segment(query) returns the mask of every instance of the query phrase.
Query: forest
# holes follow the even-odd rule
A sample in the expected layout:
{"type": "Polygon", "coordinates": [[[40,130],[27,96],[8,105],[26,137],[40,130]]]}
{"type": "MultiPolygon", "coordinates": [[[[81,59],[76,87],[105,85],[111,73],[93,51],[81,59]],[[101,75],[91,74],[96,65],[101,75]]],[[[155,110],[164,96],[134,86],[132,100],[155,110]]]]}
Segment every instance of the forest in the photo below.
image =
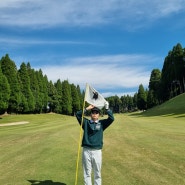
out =
{"type": "MultiPolygon", "coordinates": [[[[81,90],[79,85],[71,84],[67,80],[61,81],[59,78],[55,83],[48,79],[47,75],[43,75],[42,69],[36,70],[32,68],[30,63],[22,62],[18,70],[14,61],[7,54],[1,58],[0,63],[0,114],[8,113],[9,114],[27,114],[46,113],[51,112],[68,115],[74,115],[76,111],[82,108],[83,104],[84,94],[85,92],[81,90]]],[[[180,43],[179,43],[170,50],[164,60],[162,70],[158,69],[153,69],[151,72],[148,88],[144,89],[141,81],[137,91],[134,96],[126,95],[119,97],[117,95],[105,98],[109,101],[110,107],[114,113],[130,112],[138,110],[147,110],[168,100],[180,94],[185,92],[185,50],[180,43]]]]}

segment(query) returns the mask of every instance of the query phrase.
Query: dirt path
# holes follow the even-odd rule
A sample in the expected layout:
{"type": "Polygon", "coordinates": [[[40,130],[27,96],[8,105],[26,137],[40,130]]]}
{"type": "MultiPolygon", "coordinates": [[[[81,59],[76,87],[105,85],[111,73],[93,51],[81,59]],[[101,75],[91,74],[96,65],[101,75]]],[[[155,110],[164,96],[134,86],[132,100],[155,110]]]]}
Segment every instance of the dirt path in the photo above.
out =
{"type": "Polygon", "coordinates": [[[8,126],[17,125],[27,124],[30,123],[26,121],[22,121],[20,122],[15,122],[3,124],[0,124],[0,127],[4,126],[8,126]]]}

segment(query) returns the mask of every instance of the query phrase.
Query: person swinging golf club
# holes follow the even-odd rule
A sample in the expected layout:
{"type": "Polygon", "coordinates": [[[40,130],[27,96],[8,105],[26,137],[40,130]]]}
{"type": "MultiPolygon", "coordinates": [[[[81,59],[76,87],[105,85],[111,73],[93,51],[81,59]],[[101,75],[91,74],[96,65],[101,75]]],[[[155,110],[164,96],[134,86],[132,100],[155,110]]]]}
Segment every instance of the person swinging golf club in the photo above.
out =
{"type": "Polygon", "coordinates": [[[112,112],[109,108],[109,104],[107,101],[105,104],[105,108],[107,112],[108,118],[99,120],[100,113],[100,109],[94,106],[95,105],[90,105],[84,110],[87,111],[91,111],[91,115],[90,113],[91,118],[90,120],[86,118],[83,119],[83,123],[81,123],[82,119],[82,111],[78,111],[76,114],[76,117],[80,125],[83,124],[82,127],[84,131],[83,135],[82,144],[83,149],[82,154],[82,160],[84,179],[84,184],[87,185],[92,185],[92,178],[91,180],[92,171],[93,169],[94,175],[94,185],[101,185],[102,183],[101,172],[102,162],[102,158],[103,138],[103,131],[108,127],[109,127],[114,120],[114,117],[112,112]]]}

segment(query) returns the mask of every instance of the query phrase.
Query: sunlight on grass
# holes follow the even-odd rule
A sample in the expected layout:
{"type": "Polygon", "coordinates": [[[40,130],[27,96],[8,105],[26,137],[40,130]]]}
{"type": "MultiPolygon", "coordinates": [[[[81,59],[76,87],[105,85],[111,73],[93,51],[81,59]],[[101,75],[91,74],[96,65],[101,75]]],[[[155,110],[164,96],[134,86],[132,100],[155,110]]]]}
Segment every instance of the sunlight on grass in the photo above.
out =
{"type": "MultiPolygon", "coordinates": [[[[185,117],[180,115],[156,116],[141,116],[141,114],[135,113],[131,114],[116,114],[114,123],[105,131],[104,136],[103,161],[102,173],[103,179],[103,184],[110,185],[162,185],[166,184],[171,185],[178,184],[180,185],[185,184],[185,131],[185,117]]],[[[45,182],[45,184],[53,182],[58,182],[61,184],[72,185],[75,181],[75,177],[77,153],[80,128],[75,117],[53,114],[41,114],[39,115],[15,115],[3,117],[0,121],[9,123],[13,121],[28,121],[30,124],[5,127],[0,127],[0,161],[1,165],[0,172],[0,182],[4,185],[32,185],[32,182],[45,182]]],[[[81,158],[79,164],[78,185],[83,184],[81,158]]]]}

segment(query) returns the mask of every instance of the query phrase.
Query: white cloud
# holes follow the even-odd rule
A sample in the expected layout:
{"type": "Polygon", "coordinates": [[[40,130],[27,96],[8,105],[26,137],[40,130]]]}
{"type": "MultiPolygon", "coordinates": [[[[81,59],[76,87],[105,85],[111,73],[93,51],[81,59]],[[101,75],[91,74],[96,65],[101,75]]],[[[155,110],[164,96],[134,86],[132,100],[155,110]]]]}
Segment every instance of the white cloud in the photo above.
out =
{"type": "Polygon", "coordinates": [[[129,92],[129,89],[133,88],[138,88],[141,83],[145,86],[148,86],[150,76],[151,72],[151,68],[146,68],[152,63],[159,59],[154,57],[145,55],[139,55],[133,54],[135,55],[114,55],[78,58],[66,59],[68,61],[68,65],[63,66],[61,65],[52,65],[42,66],[41,68],[44,74],[46,74],[51,81],[56,82],[59,78],[62,81],[68,79],[70,83],[78,84],[83,88],[87,82],[88,83],[97,88],[106,90],[106,93],[114,95],[116,94],[118,95],[120,94],[119,89],[125,89],[124,94],[134,94],[133,92],[129,92]]]}
{"type": "Polygon", "coordinates": [[[29,26],[39,28],[44,26],[48,27],[53,26],[69,25],[67,26],[93,26],[99,24],[109,24],[111,23],[120,24],[125,27],[133,26],[138,27],[146,22],[153,21],[164,17],[169,16],[175,13],[183,12],[185,8],[183,5],[185,2],[185,0],[162,0],[164,1],[158,0],[153,1],[147,0],[142,0],[138,1],[134,0],[90,0],[62,0],[64,1],[56,0],[5,0],[0,1],[0,19],[1,25],[29,26]]]}
{"type": "Polygon", "coordinates": [[[136,92],[137,94],[137,90],[135,91],[128,91],[116,92],[116,93],[109,91],[111,92],[101,93],[105,98],[107,97],[116,96],[120,97],[125,95],[126,97],[128,95],[133,97],[136,92]]]}
{"type": "Polygon", "coordinates": [[[107,67],[106,65],[96,64],[96,65],[74,66],[75,65],[61,67],[63,66],[48,66],[44,68],[42,66],[42,69],[47,75],[51,80],[55,81],[60,78],[61,79],[67,79],[71,82],[75,83],[76,84],[83,84],[88,83],[93,84],[99,87],[103,86],[104,89],[110,89],[118,87],[126,88],[138,86],[138,84],[143,83],[145,86],[148,82],[149,74],[150,73],[142,71],[142,69],[138,67],[134,69],[130,67],[124,68],[126,67],[115,67],[111,65],[107,67]]]}
{"type": "Polygon", "coordinates": [[[84,44],[89,45],[94,44],[96,43],[88,42],[79,41],[65,40],[46,40],[31,38],[27,39],[29,38],[22,38],[14,36],[10,37],[4,36],[2,37],[0,37],[0,45],[6,44],[11,46],[14,45],[25,45],[23,46],[28,45],[47,45],[45,44],[50,45],[82,45],[84,44]]]}

